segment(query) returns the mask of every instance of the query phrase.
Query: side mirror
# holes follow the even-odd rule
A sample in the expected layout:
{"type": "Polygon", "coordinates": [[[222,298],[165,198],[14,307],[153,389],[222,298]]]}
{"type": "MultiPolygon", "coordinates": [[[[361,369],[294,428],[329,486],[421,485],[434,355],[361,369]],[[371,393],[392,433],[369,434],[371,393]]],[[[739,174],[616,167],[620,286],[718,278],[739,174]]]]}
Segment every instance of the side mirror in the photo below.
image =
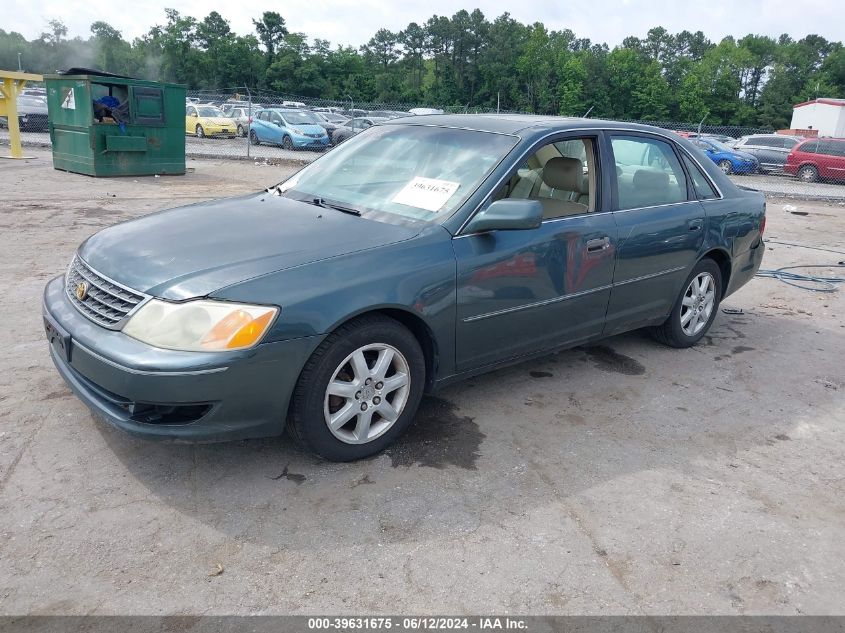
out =
{"type": "Polygon", "coordinates": [[[502,199],[492,203],[485,209],[477,213],[470,221],[463,233],[473,233],[496,230],[528,230],[538,228],[541,224],[543,216],[542,204],[538,200],[516,199],[502,199]]]}
{"type": "Polygon", "coordinates": [[[717,152],[713,149],[713,148],[709,148],[705,151],[709,154],[713,154],[717,152]]]}

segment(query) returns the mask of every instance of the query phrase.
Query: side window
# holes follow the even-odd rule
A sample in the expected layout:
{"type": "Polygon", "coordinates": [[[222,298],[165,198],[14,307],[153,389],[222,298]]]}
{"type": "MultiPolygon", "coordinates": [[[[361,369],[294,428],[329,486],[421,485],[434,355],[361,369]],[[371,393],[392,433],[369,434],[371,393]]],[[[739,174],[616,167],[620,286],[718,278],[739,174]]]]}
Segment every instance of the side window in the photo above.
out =
{"type": "Polygon", "coordinates": [[[595,212],[597,200],[596,140],[592,138],[575,138],[551,143],[543,146],[521,163],[510,179],[495,194],[494,199],[510,198],[538,200],[542,204],[544,220],[595,212]]]}
{"type": "Polygon", "coordinates": [[[806,153],[817,153],[818,140],[812,140],[806,142],[802,144],[799,150],[806,153]]]}
{"type": "Polygon", "coordinates": [[[718,194],[708,180],[700,168],[686,154],[682,154],[683,161],[691,178],[698,199],[705,200],[718,198],[718,194]]]}
{"type": "Polygon", "coordinates": [[[196,114],[196,109],[192,106],[188,106],[186,109],[186,116],[192,116],[196,114]]]}
{"type": "Polygon", "coordinates": [[[279,114],[274,112],[271,115],[270,121],[280,126],[284,126],[285,124],[282,118],[279,114]]]}
{"type": "Polygon", "coordinates": [[[790,150],[795,147],[798,143],[798,142],[800,142],[795,139],[785,137],[782,139],[783,145],[786,149],[790,150]]]}
{"type": "Polygon", "coordinates": [[[688,200],[686,178],[674,150],[668,142],[652,138],[628,136],[612,136],[611,141],[615,161],[618,199],[619,209],[625,209],[670,204],[688,200]]]}

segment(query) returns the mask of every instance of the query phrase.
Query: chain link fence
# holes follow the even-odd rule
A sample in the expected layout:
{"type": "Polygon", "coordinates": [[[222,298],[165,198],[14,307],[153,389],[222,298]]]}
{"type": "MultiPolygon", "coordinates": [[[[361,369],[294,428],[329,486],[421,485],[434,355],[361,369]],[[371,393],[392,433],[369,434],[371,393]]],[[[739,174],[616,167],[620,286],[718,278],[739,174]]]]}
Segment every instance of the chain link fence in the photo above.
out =
{"type": "MultiPolygon", "coordinates": [[[[252,160],[260,164],[280,162],[308,163],[327,150],[373,124],[395,117],[437,112],[460,113],[495,113],[497,108],[457,107],[422,108],[417,104],[372,102],[357,100],[350,96],[338,101],[265,91],[250,91],[246,87],[212,91],[187,91],[186,114],[194,108],[198,116],[195,120],[186,116],[186,155],[190,158],[206,158],[252,160]],[[224,134],[203,129],[202,120],[207,115],[221,115],[231,121],[224,134]],[[286,116],[290,121],[279,120],[269,109],[297,110],[298,116],[286,116]],[[316,131],[326,129],[327,142],[323,148],[316,131]],[[303,134],[286,134],[289,129],[303,134]]],[[[651,125],[673,131],[692,140],[738,184],[761,191],[772,196],[845,201],[845,179],[837,181],[824,179],[823,167],[808,165],[829,160],[823,152],[817,152],[795,166],[786,162],[790,151],[804,139],[776,133],[771,128],[724,126],[666,121],[625,121],[651,125]]],[[[50,135],[43,131],[24,131],[21,138],[25,146],[50,147],[50,135]]],[[[8,131],[0,128],[0,144],[8,144],[8,131]]],[[[816,146],[831,144],[825,139],[820,139],[816,146]]],[[[836,146],[845,147],[845,139],[836,146]]],[[[837,159],[845,163],[845,154],[837,159]]]]}

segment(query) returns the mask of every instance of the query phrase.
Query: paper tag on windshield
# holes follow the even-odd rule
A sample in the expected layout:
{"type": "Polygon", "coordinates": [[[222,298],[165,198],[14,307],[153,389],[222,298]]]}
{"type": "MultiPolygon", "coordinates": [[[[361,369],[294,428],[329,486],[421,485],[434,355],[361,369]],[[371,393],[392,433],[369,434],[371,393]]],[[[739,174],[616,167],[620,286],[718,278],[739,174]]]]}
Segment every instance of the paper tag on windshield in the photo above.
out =
{"type": "Polygon", "coordinates": [[[416,177],[410,182],[392,198],[393,202],[434,212],[439,211],[459,187],[461,183],[422,177],[416,177]]]}

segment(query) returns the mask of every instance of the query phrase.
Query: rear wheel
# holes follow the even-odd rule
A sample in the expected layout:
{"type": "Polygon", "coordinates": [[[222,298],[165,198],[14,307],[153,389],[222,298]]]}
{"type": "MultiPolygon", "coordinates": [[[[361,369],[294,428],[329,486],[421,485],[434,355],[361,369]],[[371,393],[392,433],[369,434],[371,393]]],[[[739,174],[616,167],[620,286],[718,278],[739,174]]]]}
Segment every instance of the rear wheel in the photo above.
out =
{"type": "Polygon", "coordinates": [[[731,174],[733,170],[731,162],[727,160],[721,160],[718,164],[719,168],[726,174],[731,174]]]}
{"type": "Polygon", "coordinates": [[[244,128],[240,125],[238,125],[237,128],[237,135],[240,137],[246,136],[246,132],[244,128]]]}
{"type": "Polygon", "coordinates": [[[255,130],[250,130],[249,136],[250,142],[251,144],[256,145],[260,145],[260,141],[257,134],[255,130]]]}
{"type": "Polygon", "coordinates": [[[425,380],[425,366],[424,355],[414,335],[397,321],[381,315],[358,318],[340,327],[323,342],[305,365],[294,392],[288,428],[293,436],[308,449],[331,461],[352,461],[378,453],[400,436],[411,422],[419,406],[425,380]]]}
{"type": "Polygon", "coordinates": [[[798,173],[798,177],[801,181],[810,183],[813,182],[817,182],[819,178],[818,170],[814,166],[810,165],[805,165],[799,169],[798,173]]]}
{"type": "Polygon", "coordinates": [[[282,147],[286,150],[293,150],[294,146],[292,140],[289,136],[285,136],[282,141],[282,147]]]}
{"type": "Polygon", "coordinates": [[[195,128],[195,134],[197,138],[204,138],[205,136],[204,130],[202,126],[198,124],[195,128]]]}
{"type": "Polygon", "coordinates": [[[683,348],[692,346],[705,336],[716,316],[722,294],[722,279],[721,270],[714,260],[706,258],[698,262],[684,284],[683,290],[673,306],[671,314],[663,324],[651,330],[657,340],[672,347],[683,348]]]}

